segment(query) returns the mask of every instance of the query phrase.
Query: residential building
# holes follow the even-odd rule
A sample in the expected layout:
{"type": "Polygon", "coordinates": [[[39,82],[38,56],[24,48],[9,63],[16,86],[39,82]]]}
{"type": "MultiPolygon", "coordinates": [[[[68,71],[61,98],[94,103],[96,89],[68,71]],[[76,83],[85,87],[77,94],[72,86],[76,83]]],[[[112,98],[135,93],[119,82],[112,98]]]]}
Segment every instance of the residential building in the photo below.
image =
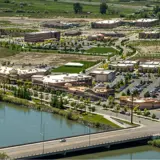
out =
{"type": "Polygon", "coordinates": [[[80,31],[67,31],[69,32],[65,32],[65,36],[79,36],[83,33],[80,31]]]}
{"type": "MultiPolygon", "coordinates": [[[[144,110],[142,109],[148,108],[146,109],[160,108],[160,101],[153,98],[140,98],[134,97],[133,100],[133,104],[134,108],[136,106],[138,106],[138,108],[144,110]]],[[[120,105],[124,106],[125,105],[129,106],[127,107],[132,107],[132,97],[127,96],[124,96],[120,97],[120,105]]]]}
{"type": "Polygon", "coordinates": [[[58,40],[60,40],[60,32],[56,31],[45,31],[41,32],[38,32],[26,33],[24,37],[24,41],[27,42],[42,42],[48,39],[50,39],[54,38],[58,40]]]}
{"type": "Polygon", "coordinates": [[[88,38],[89,41],[103,41],[104,39],[104,35],[102,34],[97,34],[93,35],[89,35],[88,38]]]}

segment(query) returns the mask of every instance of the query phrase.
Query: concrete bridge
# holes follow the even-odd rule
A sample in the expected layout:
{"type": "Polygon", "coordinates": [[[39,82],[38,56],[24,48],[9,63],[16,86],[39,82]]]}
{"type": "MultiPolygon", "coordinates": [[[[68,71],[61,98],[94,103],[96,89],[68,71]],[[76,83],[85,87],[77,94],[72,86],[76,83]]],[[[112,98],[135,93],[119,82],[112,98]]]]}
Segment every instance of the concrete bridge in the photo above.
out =
{"type": "Polygon", "coordinates": [[[150,140],[155,134],[159,134],[160,132],[160,126],[157,121],[157,124],[149,127],[143,127],[126,129],[114,131],[97,133],[95,134],[86,135],[71,137],[66,138],[66,142],[60,142],[60,139],[46,141],[44,142],[39,142],[30,144],[26,144],[17,146],[13,146],[4,148],[0,148],[0,152],[4,152],[9,155],[11,159],[24,158],[42,158],[45,156],[53,155],[64,154],[64,155],[71,152],[80,151],[84,151],[88,149],[91,149],[100,147],[104,147],[108,148],[112,146],[112,145],[123,144],[129,142],[137,142],[141,140],[150,140]]]}

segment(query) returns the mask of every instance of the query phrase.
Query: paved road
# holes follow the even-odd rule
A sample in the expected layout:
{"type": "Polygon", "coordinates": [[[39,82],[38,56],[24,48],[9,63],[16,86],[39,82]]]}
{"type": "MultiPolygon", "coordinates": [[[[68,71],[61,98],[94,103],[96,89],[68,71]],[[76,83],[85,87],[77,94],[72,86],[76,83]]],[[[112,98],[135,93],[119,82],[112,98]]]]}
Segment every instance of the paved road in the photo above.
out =
{"type": "Polygon", "coordinates": [[[75,137],[69,138],[66,139],[66,142],[59,142],[59,140],[55,140],[51,141],[25,145],[6,148],[0,149],[0,152],[4,152],[10,156],[12,158],[25,157],[37,154],[42,154],[43,152],[46,153],[51,152],[55,152],[67,150],[75,148],[79,148],[91,145],[95,145],[104,143],[108,143],[120,141],[146,136],[148,135],[149,136],[155,134],[160,133],[160,125],[152,125],[151,127],[135,128],[128,129],[116,131],[106,132],[94,134],[75,137]],[[43,149],[43,144],[44,146],[44,150],[43,149]]]}

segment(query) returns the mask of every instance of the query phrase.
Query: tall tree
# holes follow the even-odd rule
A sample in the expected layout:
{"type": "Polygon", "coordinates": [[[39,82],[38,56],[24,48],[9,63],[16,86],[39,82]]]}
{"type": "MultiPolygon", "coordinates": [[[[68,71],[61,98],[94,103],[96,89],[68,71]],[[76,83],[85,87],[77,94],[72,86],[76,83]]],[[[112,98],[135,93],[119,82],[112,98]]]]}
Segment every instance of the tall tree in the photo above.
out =
{"type": "Polygon", "coordinates": [[[100,5],[100,13],[102,14],[106,14],[107,8],[108,10],[108,5],[104,2],[103,1],[100,5]]]}
{"type": "Polygon", "coordinates": [[[74,11],[77,15],[77,13],[81,13],[83,9],[82,5],[79,3],[74,3],[73,6],[74,11]]]}

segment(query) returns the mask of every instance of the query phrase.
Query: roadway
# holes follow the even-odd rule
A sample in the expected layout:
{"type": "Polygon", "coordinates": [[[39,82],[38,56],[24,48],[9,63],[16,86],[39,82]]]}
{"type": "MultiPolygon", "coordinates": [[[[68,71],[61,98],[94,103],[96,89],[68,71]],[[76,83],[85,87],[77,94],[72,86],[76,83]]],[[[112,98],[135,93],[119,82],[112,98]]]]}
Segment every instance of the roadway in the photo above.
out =
{"type": "Polygon", "coordinates": [[[0,149],[0,152],[4,152],[8,155],[9,155],[11,159],[14,158],[23,158],[35,155],[39,155],[47,153],[53,153],[58,152],[75,149],[76,148],[80,148],[97,145],[107,143],[114,143],[127,140],[143,137],[147,136],[151,136],[151,135],[160,133],[160,124],[156,125],[153,125],[149,127],[132,128],[123,130],[107,132],[100,133],[94,134],[86,135],[75,137],[71,137],[66,139],[66,142],[60,142],[59,140],[55,140],[44,142],[37,143],[11,147],[7,148],[4,148],[0,149]],[[44,150],[43,148],[44,145],[44,150]]]}

